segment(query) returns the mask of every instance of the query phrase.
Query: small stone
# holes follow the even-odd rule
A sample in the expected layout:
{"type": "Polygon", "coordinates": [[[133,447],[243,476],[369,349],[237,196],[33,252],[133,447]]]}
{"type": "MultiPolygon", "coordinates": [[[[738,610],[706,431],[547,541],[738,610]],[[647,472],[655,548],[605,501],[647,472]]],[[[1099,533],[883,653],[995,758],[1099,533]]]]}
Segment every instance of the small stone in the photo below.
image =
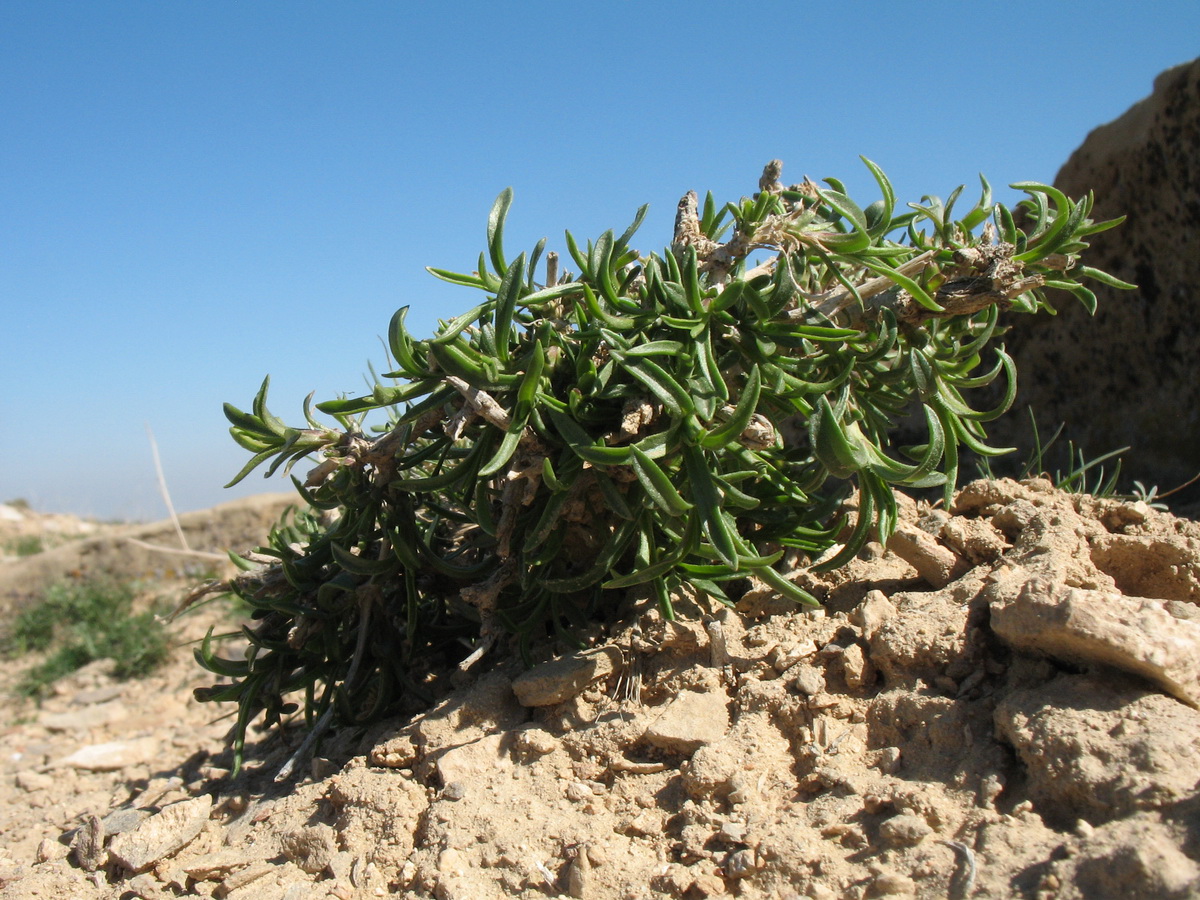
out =
{"type": "Polygon", "coordinates": [[[113,771],[151,761],[157,757],[161,750],[161,743],[157,738],[146,737],[129,741],[118,741],[86,746],[56,763],[55,766],[63,766],[92,771],[113,771]]]}
{"type": "Polygon", "coordinates": [[[463,781],[452,781],[445,786],[442,793],[442,798],[452,802],[461,800],[468,794],[468,787],[463,781]]]}
{"type": "Polygon", "coordinates": [[[850,614],[850,621],[859,627],[864,637],[869,640],[883,623],[896,614],[896,608],[881,590],[872,590],[865,596],[863,600],[850,614]]]}
{"type": "Polygon", "coordinates": [[[115,683],[94,689],[82,690],[75,694],[71,701],[74,705],[83,706],[89,706],[103,704],[122,696],[128,689],[121,683],[115,683]]]}
{"type": "Polygon", "coordinates": [[[708,692],[684,691],[669,703],[661,715],[647,728],[644,737],[652,745],[669,752],[690,754],[706,744],[712,743],[723,737],[729,726],[729,716],[726,696],[719,692],[708,692]]]}
{"type": "Polygon", "coordinates": [[[823,670],[815,666],[803,665],[795,668],[796,674],[793,683],[797,691],[804,696],[813,697],[823,692],[827,688],[823,670]]]}
{"type": "Polygon", "coordinates": [[[36,858],[38,863],[42,863],[65,858],[70,854],[70,848],[59,841],[51,838],[46,838],[41,841],[38,846],[36,852],[36,858]]]}
{"type": "Polygon", "coordinates": [[[127,886],[140,900],[155,900],[162,895],[161,889],[158,881],[150,873],[142,873],[129,880],[127,886]]]}
{"type": "Polygon", "coordinates": [[[909,814],[903,814],[892,817],[880,825],[880,837],[885,844],[892,847],[908,847],[917,845],[932,833],[932,829],[922,817],[909,814]]]}
{"type": "Polygon", "coordinates": [[[544,729],[536,728],[528,728],[519,732],[516,737],[516,748],[518,752],[526,756],[543,756],[557,749],[560,743],[558,739],[544,729]]]}
{"type": "Polygon", "coordinates": [[[388,740],[370,750],[370,761],[373,765],[391,768],[405,768],[410,766],[418,759],[418,752],[415,744],[411,736],[406,734],[388,740]]]}
{"type": "Polygon", "coordinates": [[[58,713],[47,713],[40,716],[39,723],[50,732],[85,731],[114,723],[128,717],[130,712],[119,700],[106,703],[88,706],[84,708],[58,713]]]}
{"type": "Polygon", "coordinates": [[[718,831],[716,835],[717,839],[729,843],[743,843],[748,832],[748,826],[744,823],[733,821],[726,821],[718,831]]]}
{"type": "Polygon", "coordinates": [[[724,866],[726,876],[731,879],[739,879],[747,877],[754,873],[759,867],[755,851],[749,848],[745,848],[734,852],[729,855],[724,866]]]}
{"type": "Polygon", "coordinates": [[[1066,587],[1038,575],[1022,581],[1015,578],[992,589],[990,626],[997,635],[1015,649],[1040,653],[1055,659],[1076,664],[1103,664],[1146,678],[1162,690],[1193,707],[1200,708],[1200,622],[1176,618],[1165,609],[1162,601],[1126,596],[1116,593],[1066,587]]]}
{"type": "Polygon", "coordinates": [[[902,752],[899,747],[891,746],[883,748],[879,751],[874,764],[879,771],[885,774],[896,774],[899,770],[902,752]]]}
{"type": "Polygon", "coordinates": [[[222,896],[227,896],[232,892],[276,870],[276,866],[264,860],[252,864],[245,868],[235,872],[224,879],[219,889],[222,896]]]}
{"type": "Polygon", "coordinates": [[[782,674],[795,665],[803,659],[816,653],[818,648],[815,642],[811,639],[807,639],[794,644],[789,644],[776,650],[772,655],[772,665],[777,673],[782,674]]]}
{"type": "Polygon", "coordinates": [[[15,777],[15,782],[18,787],[27,792],[30,792],[48,789],[54,785],[54,778],[48,774],[28,770],[26,771],[18,772],[15,777]]]}
{"type": "Polygon", "coordinates": [[[587,896],[591,881],[591,866],[585,848],[581,848],[570,865],[567,872],[567,892],[569,896],[578,900],[587,896]]]}
{"type": "Polygon", "coordinates": [[[320,824],[315,826],[304,827],[284,834],[281,839],[281,848],[285,856],[310,875],[319,873],[328,868],[336,849],[334,830],[328,825],[320,824]]]}
{"type": "Polygon", "coordinates": [[[950,549],[938,543],[934,537],[914,526],[900,522],[886,547],[914,567],[922,578],[936,589],[941,589],[955,579],[964,567],[961,558],[950,549]]]}
{"type": "Polygon", "coordinates": [[[876,876],[871,885],[871,896],[887,896],[910,897],[915,896],[916,890],[915,882],[907,876],[895,872],[883,871],[876,876]]]}
{"type": "Polygon", "coordinates": [[[92,814],[87,817],[83,825],[79,828],[71,842],[70,847],[78,863],[85,871],[94,872],[104,865],[107,855],[104,849],[105,832],[101,821],[98,816],[92,814]]]}
{"type": "Polygon", "coordinates": [[[623,663],[623,656],[619,648],[612,645],[577,653],[536,666],[513,680],[512,688],[521,706],[536,707],[556,705],[576,696],[592,683],[616,671],[623,663]]]}
{"type": "Polygon", "coordinates": [[[574,802],[581,802],[591,799],[595,796],[592,788],[588,785],[581,782],[571,782],[566,788],[565,793],[568,799],[574,802]]]}
{"type": "Polygon", "coordinates": [[[153,814],[152,810],[143,808],[135,808],[125,807],[111,812],[101,821],[106,835],[111,837],[134,829],[153,814]]]}
{"type": "Polygon", "coordinates": [[[875,680],[875,669],[866,658],[861,647],[857,644],[852,644],[843,652],[842,657],[844,674],[847,686],[852,690],[858,690],[868,685],[875,680]]]}
{"type": "Polygon", "coordinates": [[[160,860],[177,852],[189,843],[199,834],[207,820],[212,807],[212,798],[208,795],[202,795],[194,799],[172,804],[143,822],[133,830],[115,836],[109,848],[110,856],[131,871],[140,873],[152,867],[160,860]]]}
{"type": "Polygon", "coordinates": [[[228,847],[189,860],[182,867],[184,872],[190,877],[199,881],[219,881],[235,870],[245,867],[256,860],[242,850],[228,847]]]}

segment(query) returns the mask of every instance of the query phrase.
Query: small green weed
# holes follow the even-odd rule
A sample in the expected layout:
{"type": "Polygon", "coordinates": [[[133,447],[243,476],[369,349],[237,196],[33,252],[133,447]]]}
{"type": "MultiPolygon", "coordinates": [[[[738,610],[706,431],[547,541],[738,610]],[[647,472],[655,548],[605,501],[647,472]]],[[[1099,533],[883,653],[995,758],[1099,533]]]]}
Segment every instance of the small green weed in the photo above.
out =
{"type": "Polygon", "coordinates": [[[25,557],[35,555],[42,552],[45,548],[44,542],[40,536],[34,535],[28,535],[16,538],[8,543],[6,548],[9,553],[18,557],[25,557]]]}
{"type": "MultiPolygon", "coordinates": [[[[1050,471],[1050,456],[1062,456],[1059,452],[1052,453],[1052,449],[1063,433],[1066,424],[1061,422],[1047,440],[1043,441],[1033,410],[1029,409],[1033,446],[1023,462],[1013,474],[1019,480],[1041,476],[1051,481],[1055,487],[1068,493],[1089,494],[1097,497],[1128,500],[1142,500],[1154,508],[1164,510],[1168,507],[1160,500],[1188,485],[1183,485],[1165,494],[1159,494],[1157,486],[1146,487],[1141,481],[1134,481],[1132,491],[1124,494],[1117,489],[1122,466],[1122,456],[1131,448],[1121,447],[1089,459],[1083,449],[1070,440],[1066,441],[1066,469],[1057,467],[1050,471]],[[1106,473],[1105,464],[1113,461],[1112,470],[1106,473]]],[[[982,457],[977,460],[977,469],[982,478],[994,479],[1005,473],[996,470],[989,459],[982,457]]]]}
{"type": "Polygon", "coordinates": [[[79,583],[64,583],[52,587],[41,602],[19,613],[0,642],[0,656],[6,659],[18,658],[33,652],[45,653],[47,658],[27,670],[17,685],[17,692],[23,696],[41,697],[53,682],[95,660],[109,658],[114,661],[114,676],[123,679],[138,677],[148,673],[166,658],[169,646],[166,630],[153,611],[133,613],[133,592],[129,586],[99,580],[79,583]]]}

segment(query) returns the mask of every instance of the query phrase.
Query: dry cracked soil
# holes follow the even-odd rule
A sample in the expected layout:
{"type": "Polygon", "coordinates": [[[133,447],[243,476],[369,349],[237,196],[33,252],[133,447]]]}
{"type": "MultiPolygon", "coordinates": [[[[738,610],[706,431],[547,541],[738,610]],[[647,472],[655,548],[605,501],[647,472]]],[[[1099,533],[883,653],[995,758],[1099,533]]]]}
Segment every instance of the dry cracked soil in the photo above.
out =
{"type": "MultiPolygon", "coordinates": [[[[209,682],[184,643],[233,615],[218,603],[176,623],[177,649],[165,666],[143,681],[116,682],[102,660],[59,682],[40,705],[10,699],[0,731],[0,898],[166,898],[184,896],[310,900],[395,896],[449,900],[564,897],[624,900],[647,898],[1200,898],[1200,525],[1145,505],[1060,493],[1046,481],[977,481],[961,490],[949,510],[906,501],[901,529],[887,548],[871,544],[848,568],[821,578],[801,572],[794,577],[826,601],[822,610],[798,609],[753,583],[734,609],[715,609],[683,596],[676,622],[649,611],[595,635],[588,650],[533,666],[495,660],[423,711],[328,738],[289,783],[272,780],[304,735],[299,727],[255,739],[245,771],[232,779],[225,711],[193,702],[190,689],[209,682]]],[[[186,584],[159,576],[149,592],[177,596],[186,584]]],[[[211,547],[253,545],[258,537],[219,535],[211,547]]],[[[22,561],[0,567],[0,587],[11,587],[22,561]]],[[[7,690],[20,672],[10,662],[0,677],[7,690]]]]}

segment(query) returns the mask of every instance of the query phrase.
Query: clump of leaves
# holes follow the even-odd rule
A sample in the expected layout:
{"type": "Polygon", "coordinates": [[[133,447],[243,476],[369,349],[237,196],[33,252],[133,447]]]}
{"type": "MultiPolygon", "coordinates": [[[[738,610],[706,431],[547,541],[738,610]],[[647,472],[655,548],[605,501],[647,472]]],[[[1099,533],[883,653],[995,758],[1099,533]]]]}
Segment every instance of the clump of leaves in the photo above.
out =
{"type": "Polygon", "coordinates": [[[1025,233],[983,179],[979,201],[956,215],[962,189],[900,209],[887,176],[866,160],[883,197],[862,208],[836,179],[783,186],[775,160],[764,171],[757,194],[723,206],[690,193],[680,201],[673,241],[661,254],[642,254],[630,244],[646,210],[643,206],[628,229],[580,244],[567,232],[564,243],[577,272],[560,271],[557,255],[547,254],[544,280],[536,276],[546,242],[511,260],[503,243],[511,191],[500,194],[488,220],[486,250],[470,275],[430,268],[436,277],[483,293],[483,300],[421,341],[408,332],[403,308],[391,320],[387,342],[396,364],[367,395],[316,404],[334,423],[319,422],[308,398],[304,427],[290,427],[268,410],[266,379],[248,412],[226,405],[234,439],[254,455],[234,482],[265,462],[268,475],[315,453],[325,458],[296,488],[313,511],[282,523],[229,587],[255,609],[245,659],[222,659],[208,639],[196,652],[202,666],[230,680],[196,692],[200,699],[238,703],[235,746],[239,759],[246,726],[261,711],[270,725],[303,703],[307,720],[364,722],[388,710],[405,693],[418,694],[431,661],[448,653],[474,660],[504,634],[523,647],[549,634],[570,645],[583,622],[612,615],[629,589],[648,591],[668,617],[681,590],[731,604],[748,579],[758,579],[801,604],[818,603],[786,576],[800,563],[831,570],[848,562],[871,536],[885,542],[898,522],[893,486],[955,488],[961,446],[988,457],[1006,451],[987,445],[984,424],[1006,412],[1015,391],[1014,363],[999,345],[1001,313],[1050,311],[1043,288],[1070,290],[1092,311],[1096,300],[1083,279],[1129,287],[1077,261],[1089,236],[1119,223],[1091,220],[1092,196],[1075,202],[1051,186],[1022,182],[1025,233]],[[893,446],[888,431],[914,411],[925,424],[926,438],[916,446],[893,446]],[[976,410],[965,395],[1000,378],[1006,390],[995,408],[976,410]],[[858,494],[856,516],[841,511],[851,490],[858,494]],[[386,415],[371,431],[366,416],[386,415]]]}
{"type": "Polygon", "coordinates": [[[140,677],[150,672],[167,657],[169,644],[165,628],[152,611],[133,612],[134,591],[128,586],[103,580],[59,583],[48,590],[42,600],[19,612],[0,641],[0,655],[9,660],[35,652],[46,653],[45,659],[27,670],[18,684],[18,692],[24,696],[42,696],[55,681],[98,659],[113,659],[113,674],[120,679],[140,677]]]}

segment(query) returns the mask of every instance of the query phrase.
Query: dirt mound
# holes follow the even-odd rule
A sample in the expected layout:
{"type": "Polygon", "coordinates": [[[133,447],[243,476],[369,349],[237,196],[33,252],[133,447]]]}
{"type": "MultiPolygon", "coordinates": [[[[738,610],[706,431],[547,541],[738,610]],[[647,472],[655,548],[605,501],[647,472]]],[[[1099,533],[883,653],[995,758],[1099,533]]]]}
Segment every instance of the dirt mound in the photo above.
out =
{"type": "Polygon", "coordinates": [[[179,516],[179,524],[193,553],[183,553],[174,524],[169,520],[146,524],[98,523],[69,516],[37,513],[17,506],[0,505],[0,546],[16,548],[24,543],[29,549],[46,548],[28,555],[0,557],[0,615],[8,615],[10,609],[40,596],[49,585],[66,577],[78,579],[105,577],[120,581],[154,581],[199,577],[206,572],[223,571],[227,564],[226,551],[247,549],[264,541],[268,530],[288,506],[298,505],[293,494],[259,494],[179,516]]]}
{"type": "MultiPolygon", "coordinates": [[[[753,583],[734,610],[706,609],[679,597],[693,617],[669,623],[652,611],[595,640],[589,650],[526,670],[500,663],[417,715],[329,738],[296,784],[276,785],[271,779],[302,738],[301,730],[259,742],[243,775],[230,780],[224,723],[186,697],[204,678],[184,661],[148,682],[117,686],[97,666],[61,685],[59,695],[5,731],[1,897],[367,898],[395,893],[410,897],[749,898],[1200,898],[1197,770],[1200,751],[1200,526],[1145,506],[1064,494],[1038,481],[975,482],[960,492],[950,512],[906,502],[902,529],[888,549],[872,544],[848,568],[823,579],[798,576],[828,601],[825,611],[800,611],[753,583]]],[[[199,617],[184,624],[190,635],[206,627],[199,617]]]]}

